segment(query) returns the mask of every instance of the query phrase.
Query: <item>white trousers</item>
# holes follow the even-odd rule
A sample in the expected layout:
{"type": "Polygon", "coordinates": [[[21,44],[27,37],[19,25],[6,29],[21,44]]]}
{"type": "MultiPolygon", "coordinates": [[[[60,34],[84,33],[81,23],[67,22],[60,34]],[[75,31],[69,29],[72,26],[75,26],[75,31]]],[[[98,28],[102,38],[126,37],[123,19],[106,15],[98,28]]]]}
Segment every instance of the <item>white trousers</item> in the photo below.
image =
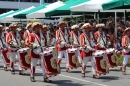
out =
{"type": "Polygon", "coordinates": [[[82,67],[86,66],[89,60],[91,60],[92,72],[93,72],[97,71],[95,69],[95,64],[94,57],[92,56],[88,56],[90,57],[83,57],[82,66],[82,67]]]}
{"type": "Polygon", "coordinates": [[[17,58],[19,62],[18,63],[19,70],[23,70],[22,69],[20,65],[20,60],[19,56],[17,52],[12,52],[8,53],[10,54],[10,62],[11,68],[13,63],[13,66],[16,60],[16,58],[17,58]]]}
{"type": "Polygon", "coordinates": [[[130,57],[130,55],[124,55],[123,66],[126,66],[130,57]]]}
{"type": "Polygon", "coordinates": [[[6,63],[2,53],[2,51],[0,51],[0,57],[2,57],[4,67],[6,67],[6,63]]]}
{"type": "Polygon", "coordinates": [[[68,63],[68,54],[66,50],[62,51],[58,51],[58,59],[62,59],[64,55],[66,62],[66,66],[68,67],[69,66],[68,63]]]}
{"type": "MultiPolygon", "coordinates": [[[[39,60],[39,58],[31,58],[31,69],[32,73],[35,73],[35,69],[33,69],[33,67],[36,68],[37,64],[37,63],[39,60]]],[[[43,64],[43,60],[41,58],[41,62],[42,72],[44,76],[46,74],[45,71],[43,64]]]]}
{"type": "Polygon", "coordinates": [[[77,49],[78,59],[80,63],[82,60],[80,55],[80,51],[81,50],[77,49]]]}

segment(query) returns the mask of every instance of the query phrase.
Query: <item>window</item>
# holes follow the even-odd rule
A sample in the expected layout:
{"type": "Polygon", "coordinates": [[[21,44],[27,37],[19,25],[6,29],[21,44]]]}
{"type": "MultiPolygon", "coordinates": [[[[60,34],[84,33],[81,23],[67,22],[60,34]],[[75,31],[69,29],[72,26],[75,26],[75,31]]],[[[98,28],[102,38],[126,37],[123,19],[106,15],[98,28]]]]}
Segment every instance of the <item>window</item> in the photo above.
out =
{"type": "Polygon", "coordinates": [[[20,0],[20,2],[31,2],[31,0],[20,0]]]}
{"type": "Polygon", "coordinates": [[[32,0],[32,2],[40,2],[40,0],[32,0]]]}

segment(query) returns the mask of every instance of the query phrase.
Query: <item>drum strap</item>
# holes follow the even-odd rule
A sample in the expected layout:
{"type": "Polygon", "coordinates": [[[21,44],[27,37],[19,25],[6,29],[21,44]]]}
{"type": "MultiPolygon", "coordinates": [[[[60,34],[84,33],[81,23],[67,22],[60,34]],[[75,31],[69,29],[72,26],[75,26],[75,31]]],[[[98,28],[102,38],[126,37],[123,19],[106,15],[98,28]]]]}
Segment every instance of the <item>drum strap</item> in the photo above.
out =
{"type": "Polygon", "coordinates": [[[83,33],[84,37],[86,37],[91,48],[93,48],[87,35],[83,33]]]}
{"type": "Polygon", "coordinates": [[[61,32],[61,34],[65,42],[67,42],[63,35],[64,34],[60,29],[59,33],[60,31],[59,36],[61,32]]]}
{"type": "Polygon", "coordinates": [[[71,33],[73,34],[73,37],[74,35],[76,39],[78,43],[79,44],[80,44],[78,40],[77,39],[78,39],[78,35],[77,37],[75,33],[71,33]]]}
{"type": "Polygon", "coordinates": [[[100,33],[100,35],[103,41],[105,48],[106,46],[106,44],[103,38],[103,34],[105,33],[100,33]]]}
{"type": "MultiPolygon", "coordinates": [[[[39,45],[42,46],[40,42],[38,39],[37,35],[34,33],[35,37],[39,44],[39,45]]],[[[42,47],[41,47],[42,53],[43,51],[42,47]]]]}
{"type": "MultiPolygon", "coordinates": [[[[14,34],[12,34],[12,35],[14,39],[18,45],[20,48],[20,46],[17,40],[14,36],[14,34]]],[[[17,34],[16,32],[16,36],[17,38],[17,34]]]]}

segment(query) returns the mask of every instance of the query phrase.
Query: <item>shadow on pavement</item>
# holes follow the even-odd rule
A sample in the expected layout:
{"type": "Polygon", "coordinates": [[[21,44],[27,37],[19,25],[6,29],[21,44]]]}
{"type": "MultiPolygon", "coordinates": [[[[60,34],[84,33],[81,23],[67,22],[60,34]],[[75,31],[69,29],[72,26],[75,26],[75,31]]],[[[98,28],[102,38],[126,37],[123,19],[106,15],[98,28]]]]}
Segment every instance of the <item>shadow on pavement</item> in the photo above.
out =
{"type": "Polygon", "coordinates": [[[73,82],[70,80],[56,80],[58,81],[53,81],[52,84],[56,84],[58,86],[86,86],[88,84],[82,84],[74,82],[73,82]]]}
{"type": "Polygon", "coordinates": [[[113,76],[102,76],[98,79],[102,79],[104,83],[105,82],[108,82],[114,80],[119,80],[120,78],[121,77],[113,76]]]}

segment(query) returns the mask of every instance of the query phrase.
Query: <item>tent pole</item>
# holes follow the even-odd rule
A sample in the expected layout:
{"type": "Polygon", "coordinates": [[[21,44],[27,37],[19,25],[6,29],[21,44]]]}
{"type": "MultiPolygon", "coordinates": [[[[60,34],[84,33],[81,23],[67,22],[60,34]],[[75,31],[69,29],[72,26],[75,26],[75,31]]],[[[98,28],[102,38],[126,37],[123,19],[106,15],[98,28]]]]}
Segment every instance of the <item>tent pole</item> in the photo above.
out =
{"type": "Polygon", "coordinates": [[[99,24],[99,14],[97,14],[98,22],[99,24]]]}
{"type": "Polygon", "coordinates": [[[78,17],[76,17],[76,24],[78,24],[78,17]]]}
{"type": "Polygon", "coordinates": [[[94,19],[96,19],[96,13],[94,13],[94,19]]]}
{"type": "Polygon", "coordinates": [[[117,38],[117,19],[116,21],[117,17],[117,12],[115,10],[115,38],[117,38]]]}
{"type": "Polygon", "coordinates": [[[85,24],[85,14],[83,12],[83,18],[85,24]]]}
{"type": "Polygon", "coordinates": [[[125,23],[126,19],[125,21],[126,17],[125,10],[124,11],[124,25],[125,23]]]}

